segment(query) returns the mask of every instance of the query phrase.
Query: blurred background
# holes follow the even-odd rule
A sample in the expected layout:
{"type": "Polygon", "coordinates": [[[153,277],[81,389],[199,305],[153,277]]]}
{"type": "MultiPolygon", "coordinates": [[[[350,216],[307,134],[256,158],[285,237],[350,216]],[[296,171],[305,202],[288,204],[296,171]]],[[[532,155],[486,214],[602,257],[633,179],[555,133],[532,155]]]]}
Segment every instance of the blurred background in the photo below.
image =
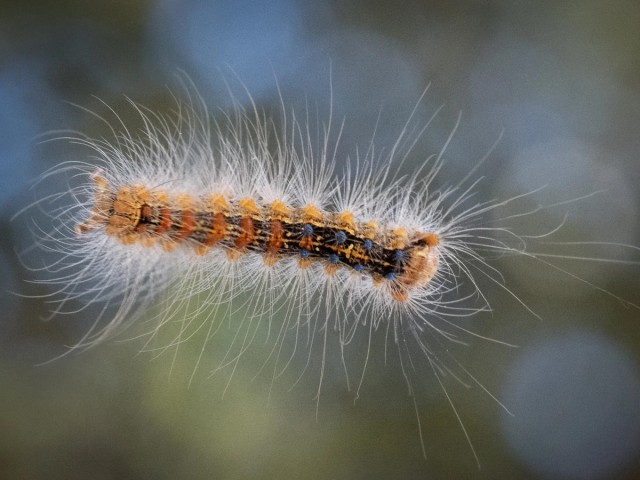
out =
{"type": "Polygon", "coordinates": [[[247,478],[639,478],[640,469],[640,312],[603,291],[640,304],[640,251],[623,245],[640,245],[640,2],[390,1],[226,1],[180,0],[0,1],[0,479],[247,478]],[[278,84],[286,103],[328,118],[330,85],[333,84],[333,118],[346,121],[339,158],[353,157],[356,145],[367,146],[374,132],[378,147],[389,149],[427,84],[431,88],[417,110],[415,121],[425,123],[440,106],[444,107],[408,160],[409,171],[442,148],[462,111],[462,121],[446,153],[447,163],[437,185],[457,184],[504,135],[477,174],[486,178],[478,187],[478,200],[507,198],[544,187],[541,191],[499,212],[487,222],[544,206],[540,212],[509,223],[523,235],[540,235],[567,219],[552,241],[585,243],[556,245],[547,237],[529,245],[533,252],[586,258],[582,261],[543,257],[556,267],[532,259],[508,257],[491,259],[511,292],[481,278],[481,288],[495,310],[464,322],[478,334],[518,345],[512,348],[470,337],[467,346],[451,346],[449,351],[475,378],[511,410],[511,417],[477,385],[467,388],[450,377],[443,379],[481,461],[480,471],[445,395],[428,368],[417,372],[418,405],[427,458],[422,457],[414,407],[395,361],[384,362],[384,338],[375,344],[360,398],[347,389],[339,357],[330,356],[317,412],[318,358],[297,384],[299,370],[293,369],[272,385],[270,374],[256,375],[264,358],[250,356],[241,363],[223,397],[227,378],[210,377],[206,354],[192,379],[202,343],[186,344],[165,354],[139,353],[140,341],[113,342],[41,366],[81,338],[92,319],[89,311],[45,321],[51,308],[45,296],[56,291],[30,282],[47,277],[24,269],[16,255],[34,242],[25,217],[10,218],[40,195],[30,188],[38,174],[67,160],[84,160],[89,152],[66,142],[40,143],[57,130],[76,130],[95,137],[111,135],[106,126],[82,108],[107,113],[98,98],[135,125],[126,97],[162,113],[175,107],[169,91],[181,93],[176,81],[178,71],[191,78],[212,110],[232,106],[225,80],[246,104],[238,77],[261,109],[278,109],[278,84]],[[532,315],[510,292],[539,316],[532,315]]]}

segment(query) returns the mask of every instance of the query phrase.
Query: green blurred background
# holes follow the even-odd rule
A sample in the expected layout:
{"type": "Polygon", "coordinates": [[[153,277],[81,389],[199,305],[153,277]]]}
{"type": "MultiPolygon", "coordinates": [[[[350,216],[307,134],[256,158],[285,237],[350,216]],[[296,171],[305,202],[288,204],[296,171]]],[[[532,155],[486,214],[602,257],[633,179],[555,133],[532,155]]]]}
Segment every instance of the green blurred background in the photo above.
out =
{"type": "MultiPolygon", "coordinates": [[[[360,398],[347,389],[337,348],[330,350],[320,402],[315,410],[320,358],[314,354],[311,366],[297,384],[301,361],[272,385],[270,373],[256,376],[265,357],[259,347],[241,363],[223,397],[228,376],[210,374],[228,335],[210,347],[193,375],[202,344],[196,340],[161,354],[142,352],[141,341],[114,342],[43,365],[81,337],[96,311],[46,320],[51,303],[18,295],[46,295],[55,289],[29,283],[44,277],[22,267],[16,254],[34,242],[24,215],[11,222],[12,214],[34,201],[33,178],[64,161],[85,159],[88,152],[65,142],[40,143],[40,135],[63,129],[108,137],[106,126],[74,104],[104,113],[98,97],[136,126],[124,96],[164,113],[174,107],[168,87],[176,91],[176,72],[183,71],[193,80],[212,110],[231,106],[224,80],[241,79],[260,107],[270,112],[278,103],[277,79],[287,104],[302,109],[307,101],[320,118],[327,118],[330,81],[334,90],[333,116],[347,121],[339,158],[353,157],[356,145],[367,146],[380,114],[375,143],[389,149],[426,85],[431,87],[416,116],[425,122],[438,107],[445,106],[407,162],[409,171],[442,147],[462,110],[462,123],[446,155],[448,162],[437,182],[454,185],[481,159],[504,130],[503,138],[480,171],[479,199],[505,198],[545,186],[541,192],[497,213],[500,217],[601,192],[584,200],[554,207],[512,223],[519,233],[537,235],[568,219],[554,240],[640,245],[640,2],[384,1],[343,0],[326,2],[278,0],[272,2],[183,0],[147,1],[1,1],[0,6],[0,391],[0,479],[253,478],[638,478],[640,474],[640,314],[588,283],[640,304],[640,252],[631,248],[591,245],[553,245],[532,241],[534,252],[618,259],[621,263],[551,260],[586,282],[537,261],[507,257],[492,260],[511,290],[540,316],[539,320],[493,282],[479,280],[495,311],[463,322],[477,333],[518,345],[515,349],[468,337],[469,346],[450,346],[450,353],[515,414],[509,417],[480,387],[466,388],[450,377],[444,380],[480,458],[479,470],[449,403],[427,367],[417,367],[419,409],[427,458],[422,458],[414,408],[395,360],[384,361],[384,338],[377,338],[360,398]]],[[[353,371],[363,362],[366,337],[354,344],[353,371]]]]}

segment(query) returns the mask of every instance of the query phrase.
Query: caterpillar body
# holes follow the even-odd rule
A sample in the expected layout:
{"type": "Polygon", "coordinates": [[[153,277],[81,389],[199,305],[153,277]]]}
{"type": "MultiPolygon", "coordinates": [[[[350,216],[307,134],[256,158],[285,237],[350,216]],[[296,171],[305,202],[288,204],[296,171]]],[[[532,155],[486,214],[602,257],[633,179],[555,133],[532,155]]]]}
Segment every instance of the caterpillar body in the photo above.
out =
{"type": "Polygon", "coordinates": [[[292,209],[278,199],[267,205],[261,205],[251,198],[230,199],[215,193],[196,198],[184,193],[172,199],[165,191],[150,191],[144,185],[121,186],[116,190],[97,172],[93,177],[96,184],[96,195],[93,216],[75,229],[80,234],[95,229],[102,229],[106,235],[115,237],[125,245],[138,242],[145,247],[152,247],[157,241],[167,253],[184,243],[191,247],[196,255],[206,255],[212,247],[219,245],[231,260],[247,253],[260,253],[267,266],[273,266],[281,257],[296,256],[299,268],[307,268],[314,262],[321,262],[327,275],[334,275],[339,268],[345,268],[360,276],[369,278],[398,302],[406,301],[411,290],[426,285],[436,273],[438,264],[438,234],[426,232],[408,232],[403,228],[380,229],[374,220],[356,223],[352,212],[328,213],[320,210],[312,204],[292,209]]]}

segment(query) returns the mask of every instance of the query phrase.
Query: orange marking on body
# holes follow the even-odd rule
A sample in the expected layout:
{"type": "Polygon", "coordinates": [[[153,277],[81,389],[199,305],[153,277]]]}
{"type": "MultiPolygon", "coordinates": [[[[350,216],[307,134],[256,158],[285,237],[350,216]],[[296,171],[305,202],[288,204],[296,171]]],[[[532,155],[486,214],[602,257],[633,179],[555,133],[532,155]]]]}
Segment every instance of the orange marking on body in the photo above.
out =
{"type": "Polygon", "coordinates": [[[213,194],[208,197],[207,206],[213,214],[212,223],[212,228],[204,242],[205,247],[212,247],[220,241],[224,239],[227,233],[227,221],[225,215],[229,209],[229,205],[225,197],[220,194],[213,194]]]}
{"type": "Polygon", "coordinates": [[[229,260],[234,261],[241,257],[244,253],[238,250],[229,249],[225,251],[226,255],[229,260]]]}
{"type": "Polygon", "coordinates": [[[345,211],[340,213],[336,217],[336,222],[338,226],[341,230],[346,230],[350,234],[354,234],[356,227],[353,213],[350,211],[345,211]]]}
{"type": "Polygon", "coordinates": [[[211,231],[205,240],[205,245],[209,247],[213,246],[220,241],[225,238],[227,230],[227,224],[226,217],[221,213],[216,213],[213,217],[213,227],[211,231]]]}
{"type": "Polygon", "coordinates": [[[212,194],[209,198],[209,202],[214,210],[214,211],[218,212],[223,211],[221,212],[226,212],[229,208],[228,202],[224,196],[220,194],[212,194]]]}
{"type": "Polygon", "coordinates": [[[255,232],[253,219],[249,217],[242,217],[239,222],[239,226],[240,232],[234,243],[235,247],[239,249],[243,249],[248,245],[252,243],[255,237],[255,232]]]}
{"type": "Polygon", "coordinates": [[[318,222],[322,220],[323,216],[321,210],[316,207],[314,204],[309,204],[301,209],[301,215],[304,221],[313,222],[318,222]]]}
{"type": "Polygon", "coordinates": [[[253,199],[249,197],[245,197],[238,201],[238,208],[248,216],[244,216],[239,220],[238,225],[240,231],[234,243],[235,247],[239,249],[243,249],[254,241],[256,234],[253,218],[259,214],[261,210],[253,199]]]}
{"type": "Polygon", "coordinates": [[[182,240],[188,237],[193,230],[194,230],[196,225],[194,213],[191,209],[187,209],[182,211],[180,230],[174,238],[182,240]]]}
{"type": "Polygon", "coordinates": [[[175,250],[178,245],[177,243],[171,240],[167,240],[162,243],[162,247],[165,252],[171,252],[175,250]]]}
{"type": "Polygon", "coordinates": [[[262,256],[265,265],[269,267],[272,267],[277,263],[280,258],[278,255],[270,254],[268,253],[262,256]]]}
{"type": "Polygon", "coordinates": [[[274,200],[269,206],[273,216],[280,220],[284,219],[288,219],[290,215],[290,211],[286,204],[279,200],[274,200]]]}
{"type": "Polygon", "coordinates": [[[326,275],[330,276],[334,276],[336,273],[339,267],[339,265],[330,263],[326,263],[324,266],[324,271],[326,275]]]}
{"type": "Polygon", "coordinates": [[[304,258],[298,257],[297,261],[298,265],[298,267],[302,269],[306,269],[310,267],[312,263],[312,259],[308,258],[304,258]]]}
{"type": "Polygon", "coordinates": [[[260,212],[260,209],[256,203],[252,198],[246,197],[239,200],[238,203],[239,208],[250,215],[254,215],[260,212]]]}
{"type": "Polygon", "coordinates": [[[182,195],[177,198],[178,210],[181,210],[181,215],[179,229],[174,238],[177,240],[183,240],[188,237],[191,232],[195,229],[196,225],[194,212],[195,206],[192,198],[186,195],[182,195]]]}
{"type": "Polygon", "coordinates": [[[436,233],[429,233],[425,234],[421,237],[426,243],[429,247],[435,247],[439,245],[440,239],[439,235],[436,233]]]}
{"type": "Polygon", "coordinates": [[[299,246],[303,249],[309,250],[311,251],[313,247],[313,237],[311,236],[307,236],[302,238],[299,242],[299,246]]]}
{"type": "Polygon", "coordinates": [[[199,244],[198,244],[194,246],[194,248],[195,254],[198,256],[202,256],[206,254],[210,249],[210,247],[205,245],[199,244]]]}
{"type": "Polygon", "coordinates": [[[156,228],[155,233],[160,235],[166,232],[171,227],[172,223],[172,218],[171,209],[165,205],[160,208],[159,216],[160,222],[156,228]]]}
{"type": "Polygon", "coordinates": [[[279,220],[272,220],[270,224],[270,232],[268,241],[266,247],[266,252],[269,254],[276,254],[284,244],[283,236],[284,234],[284,230],[282,222],[279,220]]]}

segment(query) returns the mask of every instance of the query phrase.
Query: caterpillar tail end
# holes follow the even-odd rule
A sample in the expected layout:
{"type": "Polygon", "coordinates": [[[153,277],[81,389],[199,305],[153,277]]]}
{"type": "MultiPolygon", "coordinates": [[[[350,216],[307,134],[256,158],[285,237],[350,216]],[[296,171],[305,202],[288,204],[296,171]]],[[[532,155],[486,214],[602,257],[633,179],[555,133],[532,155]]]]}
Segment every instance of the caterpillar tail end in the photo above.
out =
{"type": "Polygon", "coordinates": [[[413,242],[414,251],[408,262],[403,273],[391,285],[390,292],[392,299],[399,303],[407,303],[410,299],[410,293],[412,289],[424,287],[429,284],[438,271],[440,262],[439,258],[438,247],[440,243],[440,238],[438,234],[433,232],[420,234],[413,242]]]}

